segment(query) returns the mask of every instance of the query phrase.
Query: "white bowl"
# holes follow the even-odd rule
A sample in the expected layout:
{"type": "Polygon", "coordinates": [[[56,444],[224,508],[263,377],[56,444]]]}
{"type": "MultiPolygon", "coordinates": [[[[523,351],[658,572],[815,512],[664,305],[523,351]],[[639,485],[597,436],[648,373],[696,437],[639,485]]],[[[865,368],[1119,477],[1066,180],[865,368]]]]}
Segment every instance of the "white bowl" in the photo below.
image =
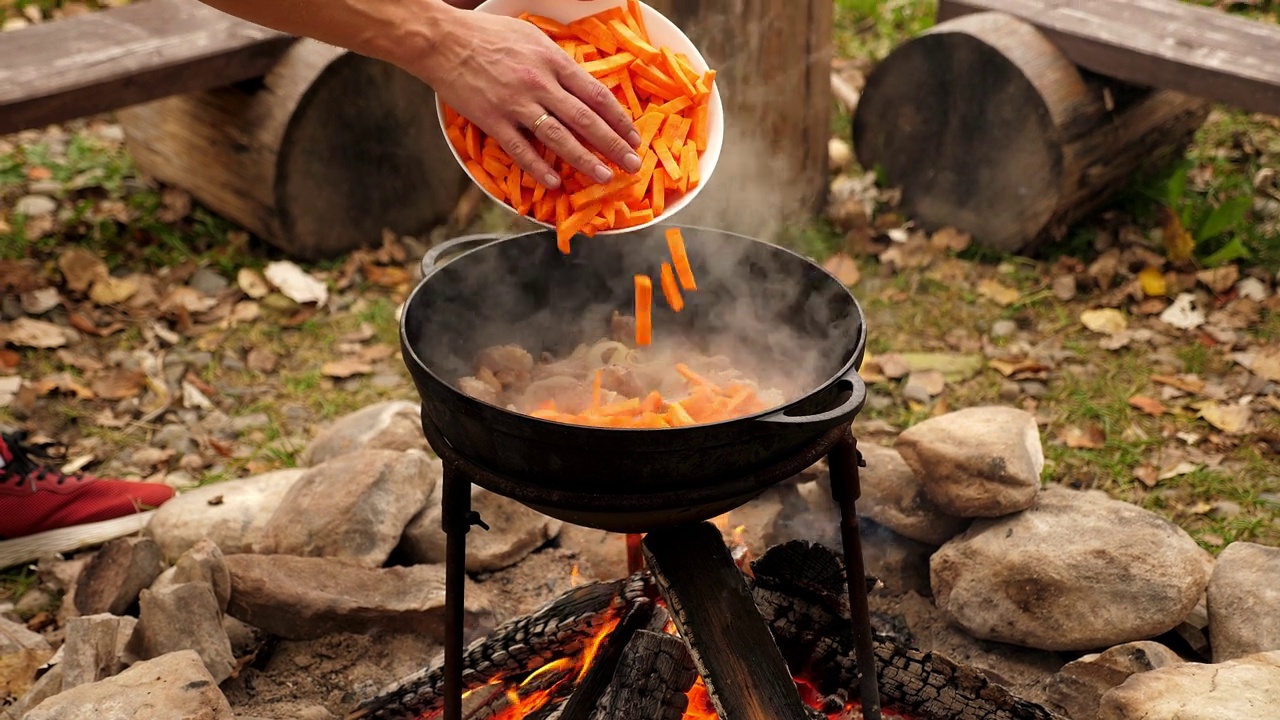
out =
{"type": "MultiPolygon", "coordinates": [[[[706,150],[701,154],[699,162],[700,183],[677,200],[666,205],[663,213],[650,222],[618,229],[597,232],[598,235],[630,232],[668,221],[675,214],[689,204],[706,185],[715,169],[721,152],[724,133],[724,114],[717,80],[713,86],[708,105],[708,140],[706,150]]],[[[475,11],[514,17],[526,12],[566,23],[616,7],[626,7],[626,0],[487,0],[476,7],[475,11]]],[[[686,54],[693,69],[703,74],[710,68],[696,46],[674,23],[646,4],[640,2],[644,23],[653,46],[670,48],[673,52],[686,54]]],[[[437,96],[437,113],[442,133],[447,129],[443,101],[437,96]]],[[[474,182],[475,178],[471,175],[457,149],[446,139],[446,144],[459,164],[474,182]]],[[[481,183],[476,183],[490,199],[516,214],[515,208],[495,197],[481,183]]],[[[548,228],[555,228],[554,223],[539,222],[529,214],[526,219],[548,228]]]]}

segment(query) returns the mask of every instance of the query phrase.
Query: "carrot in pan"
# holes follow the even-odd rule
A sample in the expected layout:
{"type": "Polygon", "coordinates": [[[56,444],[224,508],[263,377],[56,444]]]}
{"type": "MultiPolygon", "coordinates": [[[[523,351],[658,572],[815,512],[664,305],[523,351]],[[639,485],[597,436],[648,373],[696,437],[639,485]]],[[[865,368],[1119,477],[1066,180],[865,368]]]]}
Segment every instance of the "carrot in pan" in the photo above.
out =
{"type": "Polygon", "coordinates": [[[681,287],[687,291],[693,291],[697,289],[695,279],[692,272],[686,252],[683,237],[679,228],[669,228],[665,234],[675,271],[680,281],[681,287]]]}
{"type": "Polygon", "coordinates": [[[674,312],[680,312],[684,306],[684,302],[679,288],[676,281],[671,264],[663,262],[661,266],[660,284],[668,304],[674,312]]]}
{"type": "Polygon", "coordinates": [[[634,279],[635,287],[636,343],[640,346],[646,346],[651,343],[652,335],[651,317],[652,297],[652,284],[650,276],[637,274],[634,279]]]}

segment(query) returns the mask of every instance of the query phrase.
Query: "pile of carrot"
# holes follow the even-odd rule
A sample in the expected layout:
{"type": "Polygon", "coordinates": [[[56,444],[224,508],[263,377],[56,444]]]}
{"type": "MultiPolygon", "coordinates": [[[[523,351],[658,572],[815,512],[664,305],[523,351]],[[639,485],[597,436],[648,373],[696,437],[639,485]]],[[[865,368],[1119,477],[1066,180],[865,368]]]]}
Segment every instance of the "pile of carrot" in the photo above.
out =
{"type": "Polygon", "coordinates": [[[768,409],[752,388],[736,383],[721,387],[701,376],[682,363],[677,363],[675,369],[688,383],[691,392],[680,401],[666,402],[658,391],[653,391],[643,398],[631,398],[606,405],[601,402],[602,393],[601,386],[603,371],[597,371],[593,384],[591,405],[584,412],[576,414],[562,412],[557,409],[554,401],[549,401],[529,414],[537,418],[584,426],[611,428],[669,428],[723,421],[762,411],[768,409]]]}
{"type": "Polygon", "coordinates": [[[567,255],[571,239],[580,232],[589,237],[600,231],[627,228],[647,223],[663,213],[666,206],[700,184],[699,161],[708,143],[708,109],[716,71],[696,72],[686,55],[652,45],[638,1],[629,0],[626,7],[613,8],[566,24],[526,13],[520,16],[547,34],[585,70],[605,84],[628,111],[642,139],[636,151],[641,159],[641,169],[632,175],[599,156],[616,174],[603,185],[574,169],[535,139],[533,144],[562,180],[558,189],[548,189],[513,162],[497,142],[451,108],[445,105],[446,133],[473,178],[494,196],[524,215],[556,226],[558,248],[567,255]]]}

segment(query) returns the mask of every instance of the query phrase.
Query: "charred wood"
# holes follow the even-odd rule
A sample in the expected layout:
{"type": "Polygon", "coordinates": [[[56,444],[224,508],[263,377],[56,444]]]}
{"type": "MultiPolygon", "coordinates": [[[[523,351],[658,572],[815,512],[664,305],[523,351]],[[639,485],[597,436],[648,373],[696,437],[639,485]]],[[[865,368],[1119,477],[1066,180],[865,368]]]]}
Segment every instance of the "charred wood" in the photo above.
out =
{"type": "MultiPolygon", "coordinates": [[[[822,694],[832,694],[856,687],[857,665],[847,601],[843,599],[843,564],[840,556],[825,547],[793,541],[770,551],[754,565],[753,595],[793,673],[809,680],[822,694]]],[[[926,720],[1063,720],[1042,706],[1020,699],[973,667],[962,666],[940,654],[905,647],[880,634],[874,642],[879,687],[886,704],[926,720]]]]}
{"type": "Polygon", "coordinates": [[[759,717],[775,720],[807,720],[807,714],[792,675],[757,608],[742,571],[737,568],[717,528],[707,522],[649,533],[643,541],[645,560],[698,669],[720,720],[748,720],[759,717]]]}
{"type": "MultiPolygon", "coordinates": [[[[552,690],[570,678],[575,669],[570,664],[543,672],[534,672],[520,686],[514,695],[506,687],[504,683],[497,682],[481,687],[464,697],[464,711],[463,716],[465,720],[486,720],[498,716],[511,708],[515,699],[546,691],[552,690]],[[466,702],[476,695],[484,696],[479,705],[466,702]]],[[[552,698],[547,704],[553,705],[556,698],[552,698]]]]}
{"type": "Polygon", "coordinates": [[[603,695],[608,688],[621,659],[633,636],[648,625],[654,614],[654,602],[646,597],[641,597],[628,607],[618,625],[605,640],[578,683],[572,694],[558,715],[559,720],[588,720],[603,695]]]}
{"type": "MultiPolygon", "coordinates": [[[[583,585],[556,599],[535,613],[500,626],[491,635],[472,644],[463,656],[463,692],[478,688],[497,678],[518,676],[534,670],[557,658],[575,656],[622,608],[621,597],[628,583],[621,580],[583,585]]],[[[347,720],[411,720],[440,709],[443,704],[443,664],[413,674],[361,704],[347,716],[347,720]]]]}
{"type": "Polygon", "coordinates": [[[678,637],[664,633],[642,630],[635,633],[628,644],[609,685],[589,720],[681,720],[688,706],[688,693],[699,675],[685,643],[678,637]]]}

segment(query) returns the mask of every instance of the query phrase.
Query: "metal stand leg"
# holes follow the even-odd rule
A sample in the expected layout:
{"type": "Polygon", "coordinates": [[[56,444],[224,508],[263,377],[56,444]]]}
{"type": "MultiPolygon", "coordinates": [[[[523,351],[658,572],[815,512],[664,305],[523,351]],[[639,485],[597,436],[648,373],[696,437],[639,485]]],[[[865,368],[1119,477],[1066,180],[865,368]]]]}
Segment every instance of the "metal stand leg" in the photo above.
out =
{"type": "Polygon", "coordinates": [[[462,665],[464,632],[466,537],[472,525],[478,525],[487,530],[488,526],[471,509],[471,485],[457,469],[446,463],[443,469],[442,512],[442,527],[446,535],[446,619],[444,653],[444,720],[462,720],[462,665]]]}
{"type": "Polygon", "coordinates": [[[856,501],[860,495],[859,468],[863,463],[851,430],[846,429],[845,435],[831,450],[828,460],[833,498],[840,508],[842,537],[852,620],[854,631],[860,694],[863,720],[882,720],[866,581],[858,518],[856,512],[856,501]]]}

